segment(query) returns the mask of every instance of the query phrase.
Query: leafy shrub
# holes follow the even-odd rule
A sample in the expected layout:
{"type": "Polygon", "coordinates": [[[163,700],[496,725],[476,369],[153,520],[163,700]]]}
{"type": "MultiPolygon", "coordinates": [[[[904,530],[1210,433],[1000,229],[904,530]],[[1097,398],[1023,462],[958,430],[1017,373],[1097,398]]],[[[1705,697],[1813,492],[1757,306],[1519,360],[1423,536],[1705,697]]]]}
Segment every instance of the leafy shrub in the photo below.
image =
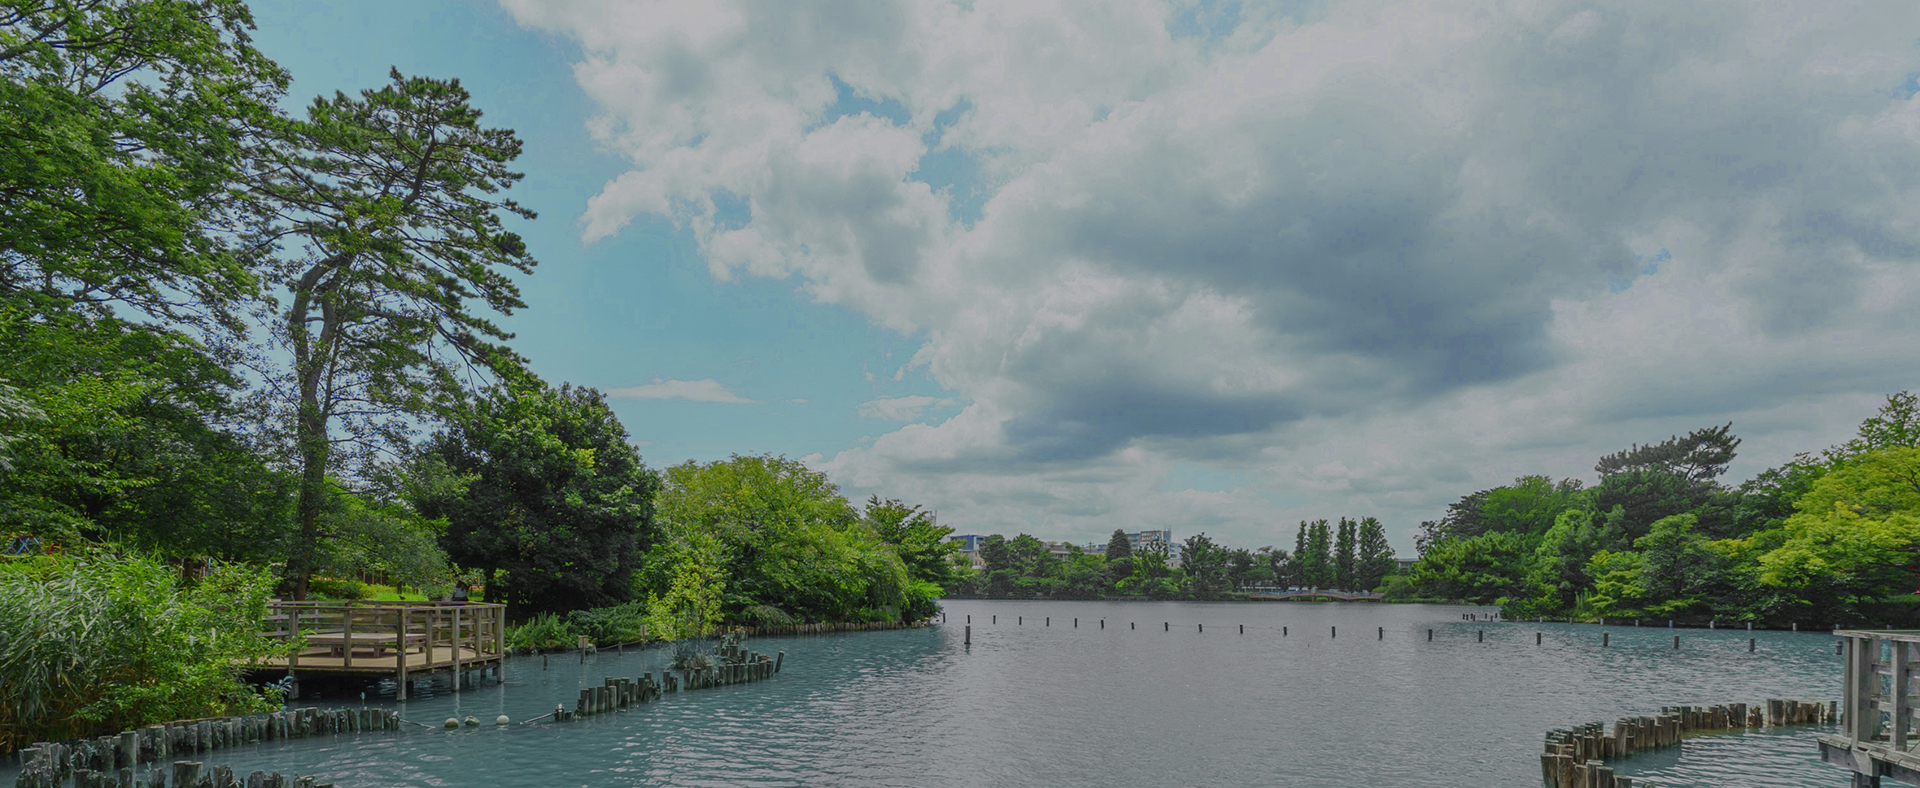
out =
{"type": "Polygon", "coordinates": [[[0,560],[0,689],[0,752],[26,743],[116,732],[164,721],[260,712],[276,708],[277,693],[262,696],[241,679],[242,670],[286,645],[256,636],[264,628],[267,597],[276,582],[266,570],[236,565],[216,565],[206,577],[184,584],[176,568],[149,557],[97,548],[80,548],[66,553],[0,560]]]}
{"type": "Polygon", "coordinates": [[[551,613],[541,613],[522,624],[509,626],[506,633],[507,647],[518,649],[524,648],[539,649],[569,648],[577,645],[579,634],[568,619],[551,613]]]}
{"type": "Polygon", "coordinates": [[[742,618],[760,626],[787,626],[797,623],[798,619],[774,606],[761,604],[747,607],[742,611],[742,618]]]}
{"type": "Polygon", "coordinates": [[[587,635],[594,644],[612,644],[638,642],[644,640],[647,634],[644,604],[637,602],[630,602],[620,605],[569,612],[568,618],[575,633],[587,635]]]}
{"type": "Polygon", "coordinates": [[[355,600],[362,599],[366,594],[361,583],[348,579],[322,578],[316,577],[309,581],[309,594],[336,600],[355,600]]]}

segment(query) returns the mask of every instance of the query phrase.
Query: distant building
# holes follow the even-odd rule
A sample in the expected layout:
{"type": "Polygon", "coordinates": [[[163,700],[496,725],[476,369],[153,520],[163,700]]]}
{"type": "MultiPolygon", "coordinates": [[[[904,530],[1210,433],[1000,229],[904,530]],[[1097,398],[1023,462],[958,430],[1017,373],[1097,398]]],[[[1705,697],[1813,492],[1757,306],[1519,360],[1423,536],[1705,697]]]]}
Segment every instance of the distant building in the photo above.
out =
{"type": "Polygon", "coordinates": [[[980,550],[987,536],[982,535],[967,534],[963,535],[950,535],[945,541],[960,543],[961,547],[960,552],[961,556],[968,560],[970,566],[976,570],[984,570],[985,564],[980,554],[980,550]]]}
{"type": "Polygon", "coordinates": [[[1402,574],[1409,572],[1419,559],[1415,558],[1395,558],[1397,570],[1402,574]]]}

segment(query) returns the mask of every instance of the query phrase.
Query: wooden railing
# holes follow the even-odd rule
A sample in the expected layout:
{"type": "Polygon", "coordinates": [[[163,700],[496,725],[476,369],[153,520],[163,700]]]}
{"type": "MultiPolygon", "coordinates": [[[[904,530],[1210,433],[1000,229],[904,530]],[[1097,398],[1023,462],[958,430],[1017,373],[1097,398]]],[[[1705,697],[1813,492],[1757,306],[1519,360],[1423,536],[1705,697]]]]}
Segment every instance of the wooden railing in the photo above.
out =
{"type": "Polygon", "coordinates": [[[1862,631],[1835,631],[1842,640],[1840,652],[1843,658],[1843,693],[1839,735],[1819,738],[1823,760],[1853,771],[1854,786],[1879,785],[1883,776],[1911,785],[1920,785],[1920,758],[1911,751],[1920,740],[1920,720],[1915,719],[1914,680],[1920,673],[1920,631],[1862,631]]]}
{"type": "Polygon", "coordinates": [[[506,605],[460,602],[309,602],[271,601],[266,636],[292,640],[296,634],[304,638],[304,646],[287,657],[288,669],[332,670],[351,672],[392,672],[400,679],[403,688],[408,671],[451,667],[457,671],[465,664],[498,661],[505,652],[506,605]]]}

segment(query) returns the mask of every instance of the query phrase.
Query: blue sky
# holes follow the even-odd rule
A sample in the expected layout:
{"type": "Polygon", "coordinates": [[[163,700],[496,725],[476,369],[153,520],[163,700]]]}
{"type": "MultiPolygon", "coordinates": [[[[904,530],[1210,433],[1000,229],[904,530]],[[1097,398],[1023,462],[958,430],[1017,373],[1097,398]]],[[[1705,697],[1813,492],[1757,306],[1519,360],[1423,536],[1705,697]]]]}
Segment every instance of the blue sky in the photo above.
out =
{"type": "Polygon", "coordinates": [[[881,396],[940,395],[923,372],[892,377],[917,346],[912,336],[874,327],[860,314],[808,299],[790,280],[752,278],[719,283],[709,275],[691,236],[662,219],[639,220],[616,237],[585,244],[576,222],[588,199],[626,162],[589,137],[584,123],[594,109],[574,84],[570,65],[579,49],[554,36],[523,29],[495,4],[456,1],[346,2],[256,4],[257,45],[295,76],[288,103],[302,107],[316,95],[380,86],[393,66],[407,74],[460,78],[491,125],[513,128],[526,144],[517,168],[527,175],[511,195],[540,214],[517,229],[527,238],[541,264],[521,285],[528,308],[504,322],[543,378],[609,390],[667,380],[716,380],[753,405],[615,397],[615,409],[652,466],[764,451],[796,457],[843,448],[886,426],[855,415],[858,404],[881,396]]]}
{"type": "Polygon", "coordinates": [[[461,79],[491,123],[516,129],[526,144],[516,198],[542,215],[522,230],[542,265],[523,285],[529,308],[506,322],[542,377],[604,389],[652,466],[765,451],[804,459],[858,498],[874,492],[930,506],[960,531],[1094,541],[1117,527],[1203,531],[1237,545],[1287,544],[1300,518],[1379,516],[1403,553],[1416,526],[1462,495],[1528,474],[1588,478],[1599,455],[1729,420],[1744,442],[1729,481],[1840,441],[1889,393],[1917,386],[1920,271],[1920,105],[1914,102],[1920,5],[1874,2],[1808,15],[1792,6],[1609,6],[1558,0],[1496,8],[1428,2],[1324,2],[900,0],[859,4],[760,0],[257,3],[259,47],[294,73],[293,100],[382,84],[388,70],[461,79]]]}

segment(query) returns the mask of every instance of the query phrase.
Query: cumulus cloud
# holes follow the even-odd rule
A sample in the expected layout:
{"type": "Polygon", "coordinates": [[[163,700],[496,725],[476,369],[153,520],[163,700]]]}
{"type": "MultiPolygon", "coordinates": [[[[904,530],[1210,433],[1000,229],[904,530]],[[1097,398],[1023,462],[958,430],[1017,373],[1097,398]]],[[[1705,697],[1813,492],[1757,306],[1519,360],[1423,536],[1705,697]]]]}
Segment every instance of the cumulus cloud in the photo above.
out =
{"type": "Polygon", "coordinates": [[[918,421],[929,408],[948,407],[958,403],[951,399],[917,395],[897,397],[884,397],[862,403],[857,407],[856,414],[863,418],[902,422],[918,421]]]}
{"type": "Polygon", "coordinates": [[[1298,517],[1381,514],[1400,536],[1457,495],[1529,472],[1582,475],[1601,453],[1731,417],[1753,463],[1836,442],[1885,392],[1914,387],[1920,250],[1920,54],[1910,38],[1920,7],[1903,1],[1831,6],[1402,1],[1328,2],[1299,17],[1239,5],[1198,15],[1190,2],[653,2],[503,0],[521,22],[579,42],[578,82],[602,110],[592,131],[633,163],[591,201],[581,221],[585,239],[605,238],[639,215],[669,217],[694,235],[714,275],[795,277],[814,298],[858,310],[882,326],[927,337],[911,363],[969,405],[938,424],[912,424],[817,461],[844,485],[927,502],[970,529],[1044,530],[1068,538],[1157,523],[1256,542],[1298,517]],[[1243,471],[1249,485],[1220,491],[1163,489],[1175,461],[1243,471]]]}
{"type": "Polygon", "coordinates": [[[713,379],[706,379],[689,381],[656,379],[649,384],[609,389],[604,393],[613,398],[652,399],[682,399],[699,402],[751,404],[755,401],[740,397],[723,384],[713,379]]]}

